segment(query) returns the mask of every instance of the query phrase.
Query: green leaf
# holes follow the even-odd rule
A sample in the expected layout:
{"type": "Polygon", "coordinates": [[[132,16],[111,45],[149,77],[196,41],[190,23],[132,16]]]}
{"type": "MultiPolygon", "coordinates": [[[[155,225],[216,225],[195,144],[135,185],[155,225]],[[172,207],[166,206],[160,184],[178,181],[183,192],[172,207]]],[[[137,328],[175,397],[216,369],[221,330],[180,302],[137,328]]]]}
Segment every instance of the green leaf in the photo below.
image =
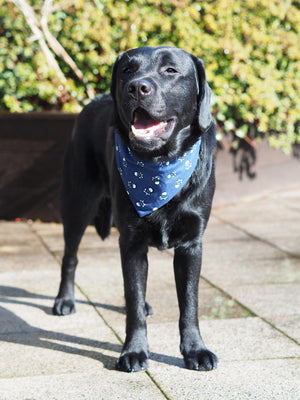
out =
{"type": "Polygon", "coordinates": [[[244,125],[235,131],[235,135],[240,138],[243,138],[248,135],[247,134],[249,129],[248,125],[244,124],[246,125],[244,125]]]}
{"type": "Polygon", "coordinates": [[[234,129],[235,125],[235,121],[233,119],[229,119],[225,121],[224,126],[226,131],[230,131],[234,129]]]}

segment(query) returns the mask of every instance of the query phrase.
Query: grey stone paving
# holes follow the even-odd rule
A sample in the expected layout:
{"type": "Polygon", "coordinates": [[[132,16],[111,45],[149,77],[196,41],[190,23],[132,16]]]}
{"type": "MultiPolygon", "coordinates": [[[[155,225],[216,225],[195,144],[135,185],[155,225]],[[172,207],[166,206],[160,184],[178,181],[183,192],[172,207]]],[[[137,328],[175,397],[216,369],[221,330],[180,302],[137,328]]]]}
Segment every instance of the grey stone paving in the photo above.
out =
{"type": "Polygon", "coordinates": [[[101,243],[92,226],[88,228],[80,248],[76,284],[77,313],[66,317],[52,316],[51,309],[59,284],[60,272],[59,264],[63,249],[62,228],[60,224],[0,222],[0,400],[94,400],[103,399],[242,400],[246,399],[273,400],[300,400],[300,369],[300,190],[300,186],[268,194],[262,197],[214,209],[205,237],[199,308],[201,333],[208,347],[219,356],[218,370],[206,373],[186,370],[179,350],[178,311],[172,267],[172,251],[160,252],[153,249],[149,252],[149,277],[147,297],[154,309],[154,315],[148,319],[148,331],[151,353],[150,366],[147,373],[126,374],[113,370],[124,339],[125,315],[120,260],[117,244],[118,236],[116,229],[107,241],[101,243]]]}

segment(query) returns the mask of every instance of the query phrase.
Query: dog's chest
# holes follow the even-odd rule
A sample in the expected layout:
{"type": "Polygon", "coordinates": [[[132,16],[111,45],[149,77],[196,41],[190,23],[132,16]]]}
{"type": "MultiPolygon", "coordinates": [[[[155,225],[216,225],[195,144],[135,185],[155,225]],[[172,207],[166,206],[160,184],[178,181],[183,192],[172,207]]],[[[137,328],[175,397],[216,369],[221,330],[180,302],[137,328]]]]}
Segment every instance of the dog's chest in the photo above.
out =
{"type": "Polygon", "coordinates": [[[201,225],[200,220],[197,214],[193,213],[186,213],[175,219],[164,218],[159,221],[159,223],[153,224],[153,223],[148,227],[148,231],[149,245],[155,247],[156,247],[160,250],[162,250],[174,247],[183,246],[190,244],[199,238],[201,225]]]}
{"type": "Polygon", "coordinates": [[[169,248],[169,240],[170,242],[169,231],[167,221],[162,221],[161,224],[151,225],[151,228],[148,230],[149,234],[149,245],[158,248],[159,250],[163,250],[169,248]]]}

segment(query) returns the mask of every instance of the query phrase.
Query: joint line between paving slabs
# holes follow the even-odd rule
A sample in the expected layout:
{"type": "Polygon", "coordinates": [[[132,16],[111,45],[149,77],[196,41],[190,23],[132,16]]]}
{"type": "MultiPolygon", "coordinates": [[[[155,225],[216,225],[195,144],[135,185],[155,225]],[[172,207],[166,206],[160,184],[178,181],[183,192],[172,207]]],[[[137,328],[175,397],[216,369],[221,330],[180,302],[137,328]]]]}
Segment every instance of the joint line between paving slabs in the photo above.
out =
{"type": "MultiPolygon", "coordinates": [[[[277,327],[271,322],[269,321],[265,318],[256,313],[235,298],[234,299],[234,300],[239,306],[243,308],[248,312],[249,312],[252,317],[256,317],[260,319],[266,323],[274,329],[283,335],[287,338],[292,341],[298,345],[300,344],[297,340],[290,336],[286,333],[277,327]]],[[[202,279],[210,285],[221,292],[222,294],[231,299],[232,299],[232,296],[223,289],[213,283],[208,279],[201,275],[201,279],[202,279]]]]}
{"type": "Polygon", "coordinates": [[[34,229],[33,223],[29,222],[27,222],[27,224],[32,233],[38,238],[42,245],[52,256],[59,265],[60,265],[61,259],[54,251],[52,251],[40,234],[34,229]]]}
{"type": "MultiPolygon", "coordinates": [[[[122,346],[123,345],[125,344],[119,335],[112,326],[108,323],[99,310],[97,306],[93,303],[89,297],[80,286],[76,283],[75,284],[76,286],[81,293],[91,305],[94,309],[98,315],[109,329],[110,329],[122,346]]],[[[144,371],[149,378],[167,400],[171,400],[171,399],[164,391],[160,386],[159,384],[151,374],[148,370],[144,371]]]]}
{"type": "MultiPolygon", "coordinates": [[[[91,301],[89,297],[79,285],[75,282],[75,285],[77,288],[86,299],[89,303],[94,309],[98,315],[115,336],[122,346],[124,344],[123,340],[121,338],[112,326],[108,323],[94,303],[91,301]]],[[[29,228],[36,236],[39,240],[43,246],[52,256],[59,265],[60,263],[60,257],[58,257],[54,251],[52,251],[40,234],[34,229],[33,225],[28,223],[29,228]]],[[[148,377],[161,393],[164,397],[167,400],[171,400],[171,399],[164,391],[160,386],[159,384],[151,374],[150,372],[146,370],[145,373],[148,377]]]]}
{"type": "Polygon", "coordinates": [[[213,216],[221,222],[228,225],[237,230],[245,234],[251,238],[257,241],[259,241],[268,245],[282,252],[288,256],[292,258],[300,259],[300,255],[289,251],[284,249],[268,240],[256,235],[251,233],[245,229],[242,228],[229,221],[218,216],[214,214],[212,214],[213,216]]]}

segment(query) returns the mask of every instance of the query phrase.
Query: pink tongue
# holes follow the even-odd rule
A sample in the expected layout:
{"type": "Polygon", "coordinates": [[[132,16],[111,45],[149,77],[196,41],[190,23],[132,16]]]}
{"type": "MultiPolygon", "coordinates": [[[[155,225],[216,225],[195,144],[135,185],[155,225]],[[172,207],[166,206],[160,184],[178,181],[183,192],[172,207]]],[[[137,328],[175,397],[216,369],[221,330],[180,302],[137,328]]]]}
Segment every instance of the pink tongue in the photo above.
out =
{"type": "Polygon", "coordinates": [[[158,131],[164,131],[167,125],[167,122],[158,122],[160,123],[151,126],[147,126],[147,128],[139,127],[139,124],[133,125],[131,126],[132,132],[135,136],[155,136],[155,133],[158,131]]]}

